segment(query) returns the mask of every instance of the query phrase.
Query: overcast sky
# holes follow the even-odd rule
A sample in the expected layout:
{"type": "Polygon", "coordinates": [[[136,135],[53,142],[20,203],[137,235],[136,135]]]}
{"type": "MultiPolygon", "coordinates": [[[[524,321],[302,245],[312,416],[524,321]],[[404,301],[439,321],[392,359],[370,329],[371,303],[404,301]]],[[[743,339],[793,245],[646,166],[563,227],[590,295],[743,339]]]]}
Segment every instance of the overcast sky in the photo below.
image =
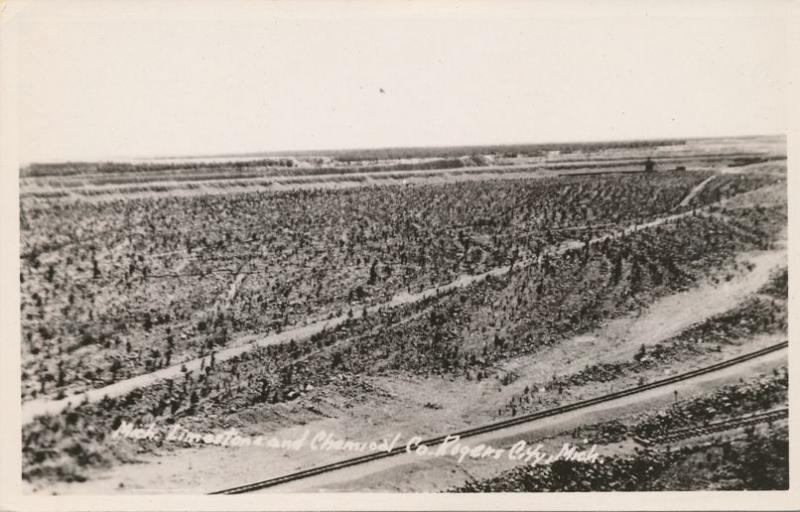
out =
{"type": "Polygon", "coordinates": [[[642,2],[609,4],[570,3],[578,16],[547,3],[437,4],[424,9],[418,4],[349,3],[336,5],[214,2],[199,4],[111,1],[68,7],[40,2],[21,7],[13,18],[18,54],[18,108],[21,161],[208,154],[300,149],[506,143],[773,133],[786,132],[786,20],[777,14],[782,4],[762,2],[713,4],[683,3],[658,8],[642,2]]]}

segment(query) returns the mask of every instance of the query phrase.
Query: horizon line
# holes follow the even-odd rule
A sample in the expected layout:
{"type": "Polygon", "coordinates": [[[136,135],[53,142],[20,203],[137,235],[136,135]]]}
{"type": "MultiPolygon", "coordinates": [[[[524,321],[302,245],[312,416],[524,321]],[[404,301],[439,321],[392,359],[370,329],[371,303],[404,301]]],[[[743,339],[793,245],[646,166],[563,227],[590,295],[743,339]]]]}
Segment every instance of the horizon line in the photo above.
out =
{"type": "Polygon", "coordinates": [[[356,146],[333,148],[253,151],[195,154],[183,154],[140,156],[115,156],[81,159],[52,159],[21,161],[20,168],[33,165],[82,164],[93,163],[111,163],[134,160],[139,160],[143,163],[162,160],[246,159],[257,159],[263,157],[320,156],[351,151],[428,150],[462,148],[476,148],[526,146],[585,145],[592,144],[627,143],[655,141],[682,141],[712,139],[737,139],[765,137],[786,139],[787,133],[753,133],[738,135],[707,135],[637,138],[560,140],[533,142],[474,143],[441,145],[375,146],[356,146]]]}

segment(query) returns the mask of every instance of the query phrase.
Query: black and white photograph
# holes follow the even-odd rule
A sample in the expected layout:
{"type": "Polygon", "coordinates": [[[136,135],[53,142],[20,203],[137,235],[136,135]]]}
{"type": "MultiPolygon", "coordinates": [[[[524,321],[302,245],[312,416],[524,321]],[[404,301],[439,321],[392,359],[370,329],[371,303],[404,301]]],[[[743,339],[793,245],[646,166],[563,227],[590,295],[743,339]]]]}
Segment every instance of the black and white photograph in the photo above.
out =
{"type": "Polygon", "coordinates": [[[20,496],[16,506],[0,497],[3,510],[76,508],[80,500],[109,498],[108,506],[174,508],[187,503],[276,508],[426,508],[555,507],[574,496],[573,509],[624,508],[786,509],[799,496],[794,445],[790,445],[791,365],[795,250],[790,242],[792,110],[796,107],[790,34],[799,19],[795,2],[527,2],[11,1],[0,4],[3,178],[3,448],[3,487],[20,496]]]}

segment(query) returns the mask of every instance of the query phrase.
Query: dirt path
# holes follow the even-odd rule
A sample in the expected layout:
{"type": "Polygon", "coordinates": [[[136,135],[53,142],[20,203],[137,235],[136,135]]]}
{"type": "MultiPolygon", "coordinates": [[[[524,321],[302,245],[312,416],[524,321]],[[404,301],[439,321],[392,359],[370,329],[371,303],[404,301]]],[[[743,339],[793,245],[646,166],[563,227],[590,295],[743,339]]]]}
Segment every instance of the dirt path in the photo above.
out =
{"type": "Polygon", "coordinates": [[[249,274],[243,270],[251,263],[252,259],[251,257],[238,267],[236,271],[233,279],[221,303],[221,307],[218,302],[218,308],[220,308],[224,311],[228,311],[233,305],[235,299],[242,285],[247,278],[249,274]]]}
{"type": "MultiPolygon", "coordinates": [[[[437,492],[462,483],[478,474],[485,476],[513,467],[520,462],[510,460],[506,457],[498,459],[465,459],[459,463],[458,457],[446,454],[441,456],[421,456],[413,452],[266,489],[260,492],[332,492],[355,491],[414,492],[437,492]]],[[[482,444],[507,450],[520,440],[534,444],[580,426],[608,420],[635,412],[654,409],[669,404],[676,396],[686,396],[701,392],[707,392],[724,384],[737,381],[740,377],[771,370],[787,363],[787,354],[784,350],[732,367],[691,379],[672,386],[658,388],[635,395],[494,432],[465,439],[461,442],[471,448],[482,444]]],[[[558,452],[560,444],[550,443],[542,450],[554,454],[558,452]]]]}
{"type": "Polygon", "coordinates": [[[711,181],[717,176],[711,176],[693,188],[675,208],[684,207],[688,205],[691,200],[711,181]]]}
{"type": "Polygon", "coordinates": [[[656,344],[673,336],[692,326],[735,307],[767,283],[775,269],[785,267],[787,263],[785,249],[766,250],[739,254],[736,261],[753,263],[752,269],[737,276],[729,281],[716,284],[707,280],[689,290],[658,299],[640,313],[627,315],[609,320],[600,328],[589,334],[580,335],[543,349],[532,355],[524,356],[502,364],[502,369],[533,378],[538,375],[541,381],[555,374],[562,375],[579,371],[586,366],[600,362],[631,359],[642,344],[649,345],[656,344]]]}
{"type": "MultiPolygon", "coordinates": [[[[695,324],[734,308],[746,297],[754,293],[767,283],[775,269],[787,266],[786,253],[782,250],[749,252],[741,255],[736,260],[749,262],[755,266],[740,278],[715,284],[698,287],[660,299],[639,316],[614,320],[610,322],[598,333],[598,337],[604,339],[606,346],[616,346],[620,340],[635,340],[639,344],[651,345],[675,335],[695,324]]],[[[638,347],[627,343],[612,350],[612,357],[632,356],[638,347]]]]}

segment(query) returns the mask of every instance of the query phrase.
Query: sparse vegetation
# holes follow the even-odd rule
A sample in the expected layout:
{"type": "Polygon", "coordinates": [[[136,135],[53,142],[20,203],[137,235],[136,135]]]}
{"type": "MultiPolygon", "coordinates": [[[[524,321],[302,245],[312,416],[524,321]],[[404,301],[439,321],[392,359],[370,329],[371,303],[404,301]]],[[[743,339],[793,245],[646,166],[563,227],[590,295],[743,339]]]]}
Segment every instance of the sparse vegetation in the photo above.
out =
{"type": "MultiPolygon", "coordinates": [[[[509,159],[542,157],[543,148],[503,147],[490,154],[419,156],[419,163],[399,163],[343,153],[324,159],[309,155],[262,157],[257,163],[220,165],[161,164],[157,165],[80,164],[33,166],[21,173],[24,180],[52,180],[62,191],[28,190],[22,194],[20,217],[21,238],[22,400],[62,398],[174,365],[176,375],[119,396],[71,407],[55,415],[39,416],[23,427],[23,476],[28,480],[81,481],[90,469],[134,460],[137,453],[160,449],[150,443],[108,443],[107,435],[123,422],[182,422],[203,429],[220,429],[239,424],[247,412],[276,410],[316,391],[333,387],[355,395],[378,394],[366,377],[400,375],[406,378],[491,382],[508,389],[531,383],[498,413],[514,415],[524,411],[539,383],[564,389],[658,367],[730,342],[786,329],[787,273],[782,273],[743,306],[694,326],[657,347],[644,346],[628,361],[597,363],[578,373],[543,380],[501,367],[504,363],[557,345],[565,338],[593,331],[608,319],[642,311],[660,297],[687,290],[711,274],[722,283],[750,270],[735,258],[739,252],[769,250],[786,222],[786,205],[748,206],[713,203],[786,182],[781,174],[731,174],[679,171],[417,184],[374,186],[362,173],[381,171],[379,181],[402,180],[406,169],[460,169],[509,159]],[[309,337],[252,349],[226,360],[218,351],[313,321],[336,318],[343,322],[309,337]],[[82,181],[102,186],[121,184],[144,194],[88,200],[107,193],[82,181]],[[281,185],[308,183],[308,177],[353,187],[280,190],[281,185]],[[373,309],[397,296],[435,289],[427,298],[373,309]],[[220,190],[247,188],[233,193],[195,194],[202,181],[217,182],[220,190]],[[455,288],[440,288],[451,282],[497,270],[503,271],[455,288]],[[709,176],[715,176],[686,206],[680,202],[709,176]],[[188,362],[202,358],[199,371],[188,362]]],[[[635,488],[628,476],[642,464],[653,464],[655,480],[680,461],[669,456],[615,462],[616,489],[635,488]]],[[[562,473],[518,477],[534,486],[555,485],[574,491],[586,485],[567,483],[574,467],[553,467],[562,473]]],[[[577,155],[563,154],[552,167],[588,169],[577,155]]],[[[430,414],[447,407],[435,399],[425,399],[418,406],[430,414]]],[[[606,476],[598,473],[586,486],[604,489],[606,476]]],[[[610,156],[596,166],[618,166],[610,156]]]]}

